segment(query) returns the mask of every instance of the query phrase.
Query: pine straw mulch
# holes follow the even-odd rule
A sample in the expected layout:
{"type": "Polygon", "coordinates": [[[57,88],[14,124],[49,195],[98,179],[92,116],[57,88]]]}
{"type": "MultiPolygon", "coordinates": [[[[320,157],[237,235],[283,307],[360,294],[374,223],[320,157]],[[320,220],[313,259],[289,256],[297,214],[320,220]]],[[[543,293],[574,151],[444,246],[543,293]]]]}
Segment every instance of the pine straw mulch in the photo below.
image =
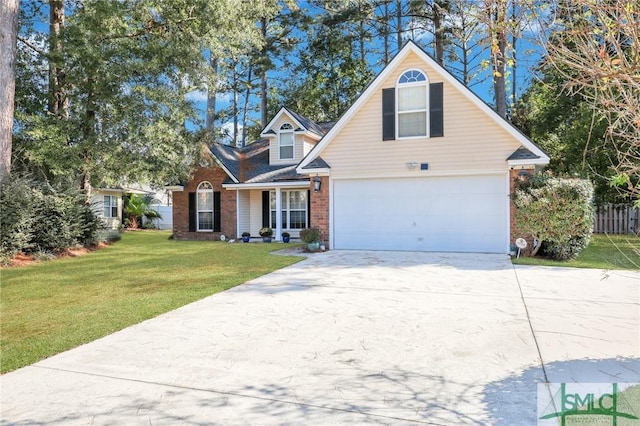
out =
{"type": "Polygon", "coordinates": [[[38,259],[37,256],[29,254],[19,253],[12,258],[8,262],[4,262],[0,265],[0,269],[20,267],[28,266],[46,261],[60,258],[75,257],[79,257],[103,248],[110,246],[111,244],[107,242],[102,242],[95,245],[87,246],[81,246],[69,248],[59,253],[52,254],[52,259],[38,259]]]}

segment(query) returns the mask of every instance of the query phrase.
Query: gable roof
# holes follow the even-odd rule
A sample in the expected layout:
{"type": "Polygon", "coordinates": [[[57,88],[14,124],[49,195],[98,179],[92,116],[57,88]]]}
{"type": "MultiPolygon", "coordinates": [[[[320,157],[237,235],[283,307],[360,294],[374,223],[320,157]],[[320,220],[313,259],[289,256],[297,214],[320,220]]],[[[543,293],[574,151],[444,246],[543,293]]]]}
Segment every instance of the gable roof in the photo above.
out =
{"type": "Polygon", "coordinates": [[[285,113],[293,121],[296,126],[296,131],[307,131],[313,133],[319,138],[325,135],[326,131],[325,128],[312,120],[305,117],[285,107],[282,107],[270,122],[265,127],[261,133],[261,136],[266,136],[277,133],[271,128],[285,113]]]}
{"type": "Polygon", "coordinates": [[[502,117],[492,108],[453,75],[438,63],[421,48],[410,39],[387,65],[375,78],[358,98],[336,123],[312,149],[304,159],[298,164],[297,171],[303,173],[305,168],[309,174],[310,165],[323,151],[331,142],[341,130],[379,88],[380,85],[389,75],[409,54],[414,53],[425,62],[449,84],[455,88],[515,139],[531,154],[533,158],[527,159],[531,164],[548,164],[550,159],[548,155],[511,123],[502,117]]]}
{"type": "Polygon", "coordinates": [[[260,183],[307,180],[308,176],[297,174],[295,165],[269,165],[269,141],[266,139],[261,139],[245,147],[241,148],[215,143],[210,146],[210,151],[216,160],[230,177],[231,181],[225,182],[229,184],[260,183]]]}
{"type": "Polygon", "coordinates": [[[524,147],[520,147],[510,155],[510,156],[506,159],[510,161],[513,160],[525,160],[536,159],[540,158],[539,156],[534,154],[530,151],[524,147]]]}

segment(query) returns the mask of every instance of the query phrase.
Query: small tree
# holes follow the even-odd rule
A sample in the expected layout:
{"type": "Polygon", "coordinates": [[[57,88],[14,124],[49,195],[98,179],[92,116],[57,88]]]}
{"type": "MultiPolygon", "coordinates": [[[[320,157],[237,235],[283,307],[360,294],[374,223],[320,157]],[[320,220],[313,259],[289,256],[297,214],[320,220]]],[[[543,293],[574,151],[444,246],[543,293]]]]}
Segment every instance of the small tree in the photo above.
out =
{"type": "MultiPolygon", "coordinates": [[[[522,235],[529,235],[541,242],[546,242],[548,246],[548,254],[555,259],[564,260],[572,258],[588,245],[592,232],[594,213],[594,208],[592,203],[594,190],[590,181],[582,179],[573,179],[553,178],[548,175],[535,177],[519,186],[513,194],[516,211],[515,216],[517,232],[522,235]]],[[[536,254],[542,244],[538,244],[532,254],[536,254]]]]}
{"type": "Polygon", "coordinates": [[[137,229],[142,217],[146,217],[148,219],[152,219],[161,218],[161,214],[151,208],[151,204],[152,198],[149,196],[143,196],[136,194],[132,194],[128,199],[125,210],[130,221],[129,228],[132,229],[137,229]]]}

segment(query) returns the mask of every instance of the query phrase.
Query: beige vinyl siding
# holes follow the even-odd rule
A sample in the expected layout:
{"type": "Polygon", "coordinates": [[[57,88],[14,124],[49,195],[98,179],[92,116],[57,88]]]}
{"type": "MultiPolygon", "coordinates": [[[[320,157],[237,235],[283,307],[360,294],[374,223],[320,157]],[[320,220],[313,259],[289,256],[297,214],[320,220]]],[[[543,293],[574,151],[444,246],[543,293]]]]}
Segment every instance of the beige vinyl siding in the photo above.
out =
{"type": "Polygon", "coordinates": [[[303,141],[303,150],[301,159],[305,157],[311,150],[315,145],[317,141],[307,136],[304,136],[303,141]]]}
{"type": "Polygon", "coordinates": [[[417,138],[382,141],[381,105],[383,88],[394,87],[399,76],[408,69],[418,69],[424,71],[430,83],[444,81],[415,54],[410,54],[403,63],[378,86],[371,97],[351,119],[321,154],[322,158],[330,164],[332,177],[336,178],[353,177],[368,177],[432,175],[441,175],[463,173],[487,173],[507,170],[506,158],[521,145],[481,110],[456,89],[444,82],[444,137],[430,138],[417,138]],[[420,170],[419,163],[429,163],[429,171],[420,170]],[[410,170],[406,163],[418,163],[417,168],[410,170]]]}
{"type": "Polygon", "coordinates": [[[250,195],[249,191],[241,190],[237,191],[238,209],[238,224],[237,237],[240,238],[243,232],[251,232],[251,214],[250,195]]]}
{"type": "Polygon", "coordinates": [[[270,137],[270,159],[269,157],[270,164],[275,165],[296,164],[302,159],[304,150],[303,145],[303,139],[301,135],[294,133],[294,158],[292,159],[281,160],[279,157],[279,146],[278,144],[279,140],[278,135],[280,127],[283,123],[288,123],[293,126],[294,130],[298,128],[295,122],[286,114],[282,114],[282,116],[276,121],[271,129],[277,133],[270,137]]]}

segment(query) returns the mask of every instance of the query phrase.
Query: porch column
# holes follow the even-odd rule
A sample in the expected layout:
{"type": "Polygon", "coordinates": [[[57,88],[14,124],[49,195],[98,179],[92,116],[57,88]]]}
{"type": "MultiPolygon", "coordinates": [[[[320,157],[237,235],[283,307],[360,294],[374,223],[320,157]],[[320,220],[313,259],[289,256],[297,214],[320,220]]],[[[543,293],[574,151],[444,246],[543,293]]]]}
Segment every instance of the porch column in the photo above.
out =
{"type": "Polygon", "coordinates": [[[275,192],[276,200],[275,198],[276,204],[276,229],[274,230],[274,234],[275,240],[279,241],[281,239],[282,229],[282,195],[280,187],[276,187],[275,192]]]}
{"type": "Polygon", "coordinates": [[[241,232],[240,230],[241,226],[240,219],[241,215],[240,206],[240,191],[236,189],[236,234],[235,238],[237,239],[241,238],[241,232]]]}

